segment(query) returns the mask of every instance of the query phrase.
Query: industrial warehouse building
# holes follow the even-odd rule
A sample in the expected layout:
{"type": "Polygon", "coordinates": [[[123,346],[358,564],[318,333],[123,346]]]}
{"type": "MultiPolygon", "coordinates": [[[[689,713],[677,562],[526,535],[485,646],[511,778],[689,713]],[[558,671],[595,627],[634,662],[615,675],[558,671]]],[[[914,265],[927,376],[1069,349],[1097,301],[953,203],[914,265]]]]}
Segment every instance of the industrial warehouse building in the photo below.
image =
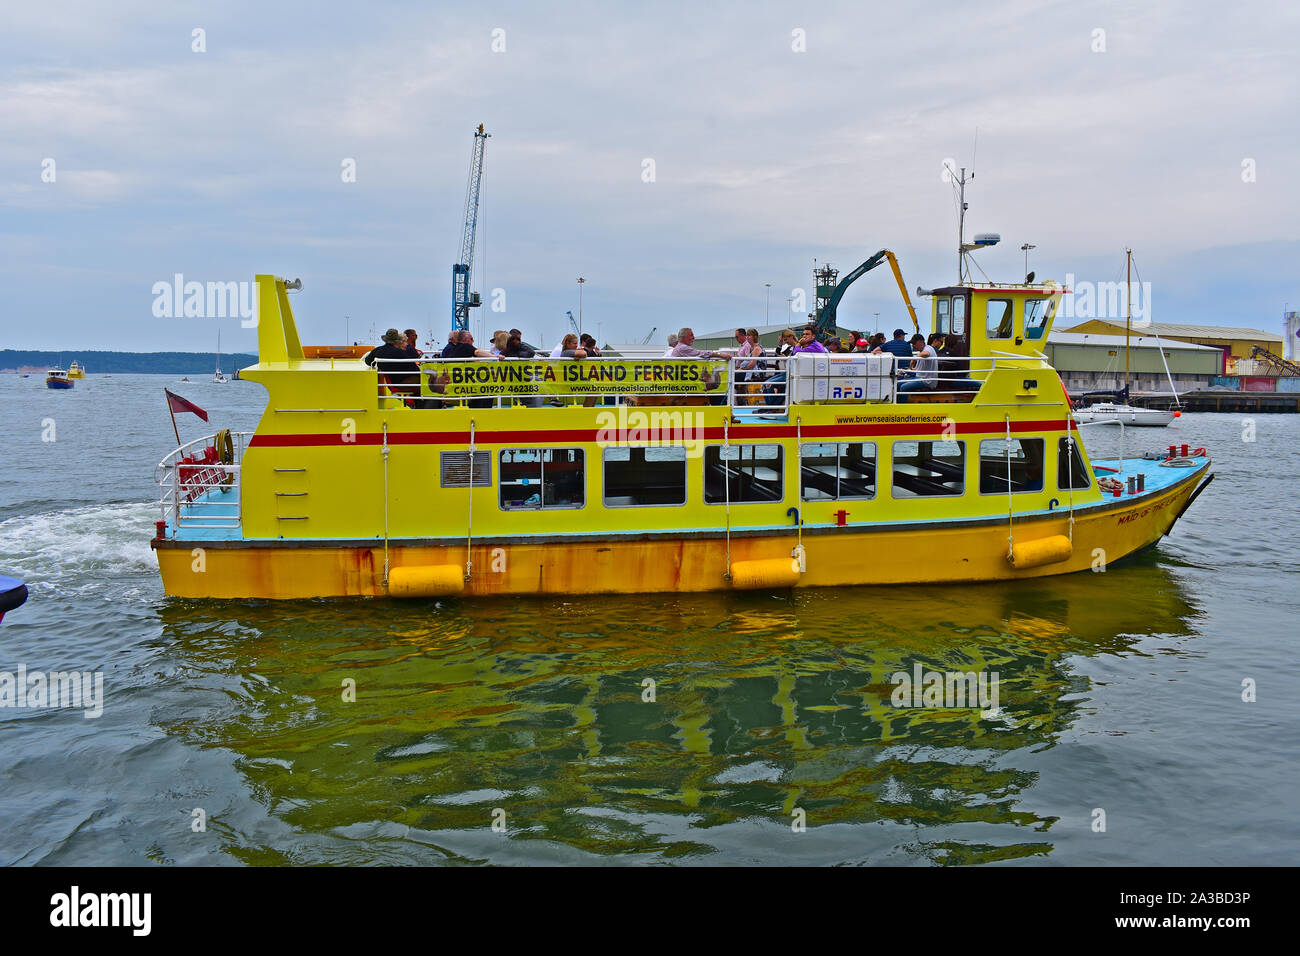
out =
{"type": "MultiPolygon", "coordinates": [[[[1139,330],[1142,335],[1157,336],[1167,343],[1171,341],[1189,343],[1215,348],[1221,355],[1220,369],[1214,374],[1233,376],[1277,375],[1266,363],[1256,360],[1253,355],[1255,346],[1281,356],[1283,341],[1281,336],[1256,329],[1171,323],[1147,323],[1139,330]]],[[[1094,319],[1073,326],[1068,331],[1074,333],[1103,334],[1124,336],[1125,322],[1118,320],[1094,319]]]]}
{"type": "MultiPolygon", "coordinates": [[[[1129,339],[1128,361],[1130,389],[1135,392],[1168,392],[1170,375],[1177,391],[1182,392],[1209,387],[1220,373],[1223,358],[1220,349],[1211,346],[1166,339],[1162,337],[1133,335],[1129,339]],[[1167,362],[1169,375],[1164,371],[1167,362]]],[[[1052,332],[1045,347],[1045,353],[1050,364],[1057,370],[1069,391],[1074,392],[1121,387],[1125,368],[1125,335],[1082,333],[1070,330],[1052,332]]]]}

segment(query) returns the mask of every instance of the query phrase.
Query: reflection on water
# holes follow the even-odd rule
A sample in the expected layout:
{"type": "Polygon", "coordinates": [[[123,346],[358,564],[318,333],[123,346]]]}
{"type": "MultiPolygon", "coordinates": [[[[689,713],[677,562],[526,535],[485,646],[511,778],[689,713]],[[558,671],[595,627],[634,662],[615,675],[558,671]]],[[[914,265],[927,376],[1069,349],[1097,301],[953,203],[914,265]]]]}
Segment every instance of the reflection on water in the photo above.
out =
{"type": "Polygon", "coordinates": [[[232,753],[246,790],[274,817],[304,837],[293,848],[246,833],[225,835],[225,852],[244,862],[482,861],[505,862],[634,859],[972,863],[1051,854],[1054,817],[1037,814],[1026,794],[1036,781],[1035,759],[1091,708],[1091,685],[1070,668],[1073,655],[1124,654],[1143,636],[1187,636],[1198,612],[1166,568],[1142,558],[1109,572],[975,587],[862,589],[775,595],[735,594],[424,603],[162,603],[163,630],[150,664],[185,689],[154,710],[153,721],[172,739],[232,753]],[[889,675],[918,663],[935,670],[998,672],[1000,712],[894,708],[889,675]],[[797,809],[806,812],[807,833],[792,831],[797,809]],[[504,834],[491,829],[496,810],[504,810],[504,834]],[[347,681],[355,681],[355,702],[345,701],[347,681]]]}

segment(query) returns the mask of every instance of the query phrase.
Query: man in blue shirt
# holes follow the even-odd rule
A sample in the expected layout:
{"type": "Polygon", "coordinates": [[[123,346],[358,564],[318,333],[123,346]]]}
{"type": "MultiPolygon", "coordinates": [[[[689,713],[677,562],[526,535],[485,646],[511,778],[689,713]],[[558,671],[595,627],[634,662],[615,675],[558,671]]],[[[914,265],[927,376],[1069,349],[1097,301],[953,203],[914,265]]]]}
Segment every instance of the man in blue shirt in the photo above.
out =
{"type": "Polygon", "coordinates": [[[893,333],[893,340],[888,342],[883,343],[880,347],[883,352],[895,355],[904,358],[911,359],[913,355],[913,351],[910,345],[905,338],[905,333],[903,329],[895,329],[893,333]]]}

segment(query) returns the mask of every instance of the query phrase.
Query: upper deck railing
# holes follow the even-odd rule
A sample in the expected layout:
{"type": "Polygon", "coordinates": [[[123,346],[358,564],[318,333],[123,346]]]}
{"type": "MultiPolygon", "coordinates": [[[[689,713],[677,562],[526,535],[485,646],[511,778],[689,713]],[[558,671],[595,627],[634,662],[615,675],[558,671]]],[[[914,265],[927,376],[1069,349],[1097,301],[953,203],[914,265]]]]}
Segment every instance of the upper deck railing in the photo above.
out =
{"type": "Polygon", "coordinates": [[[886,353],[798,353],[793,356],[670,358],[658,352],[624,353],[618,357],[566,358],[537,357],[528,359],[496,357],[464,358],[375,359],[379,408],[439,409],[449,407],[529,407],[612,404],[657,405],[665,404],[724,405],[754,416],[782,416],[792,404],[901,403],[920,401],[972,402],[988,373],[1002,365],[1024,364],[1022,356],[906,358],[886,353]]]}

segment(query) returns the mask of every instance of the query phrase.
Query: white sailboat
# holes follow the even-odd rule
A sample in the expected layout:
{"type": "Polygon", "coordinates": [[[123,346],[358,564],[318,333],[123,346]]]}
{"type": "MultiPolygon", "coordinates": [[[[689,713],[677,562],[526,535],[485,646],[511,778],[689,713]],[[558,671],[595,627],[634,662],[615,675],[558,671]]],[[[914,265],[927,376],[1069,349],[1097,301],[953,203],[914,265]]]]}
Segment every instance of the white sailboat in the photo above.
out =
{"type": "Polygon", "coordinates": [[[220,336],[220,330],[218,333],[218,342],[216,360],[216,366],[213,379],[214,383],[223,384],[228,382],[227,378],[220,368],[220,357],[221,353],[220,336]]]}
{"type": "MultiPolygon", "coordinates": [[[[1137,407],[1127,403],[1129,388],[1129,361],[1130,357],[1129,338],[1131,334],[1131,270],[1132,264],[1131,249],[1126,249],[1126,311],[1125,366],[1123,386],[1118,395],[1123,401],[1114,402],[1108,401],[1099,402],[1074,410],[1073,415],[1078,423],[1105,423],[1144,427],[1166,427],[1181,413],[1169,410],[1137,407]]],[[[1178,405],[1178,398],[1170,375],[1170,385],[1174,392],[1174,402],[1178,405]]]]}

